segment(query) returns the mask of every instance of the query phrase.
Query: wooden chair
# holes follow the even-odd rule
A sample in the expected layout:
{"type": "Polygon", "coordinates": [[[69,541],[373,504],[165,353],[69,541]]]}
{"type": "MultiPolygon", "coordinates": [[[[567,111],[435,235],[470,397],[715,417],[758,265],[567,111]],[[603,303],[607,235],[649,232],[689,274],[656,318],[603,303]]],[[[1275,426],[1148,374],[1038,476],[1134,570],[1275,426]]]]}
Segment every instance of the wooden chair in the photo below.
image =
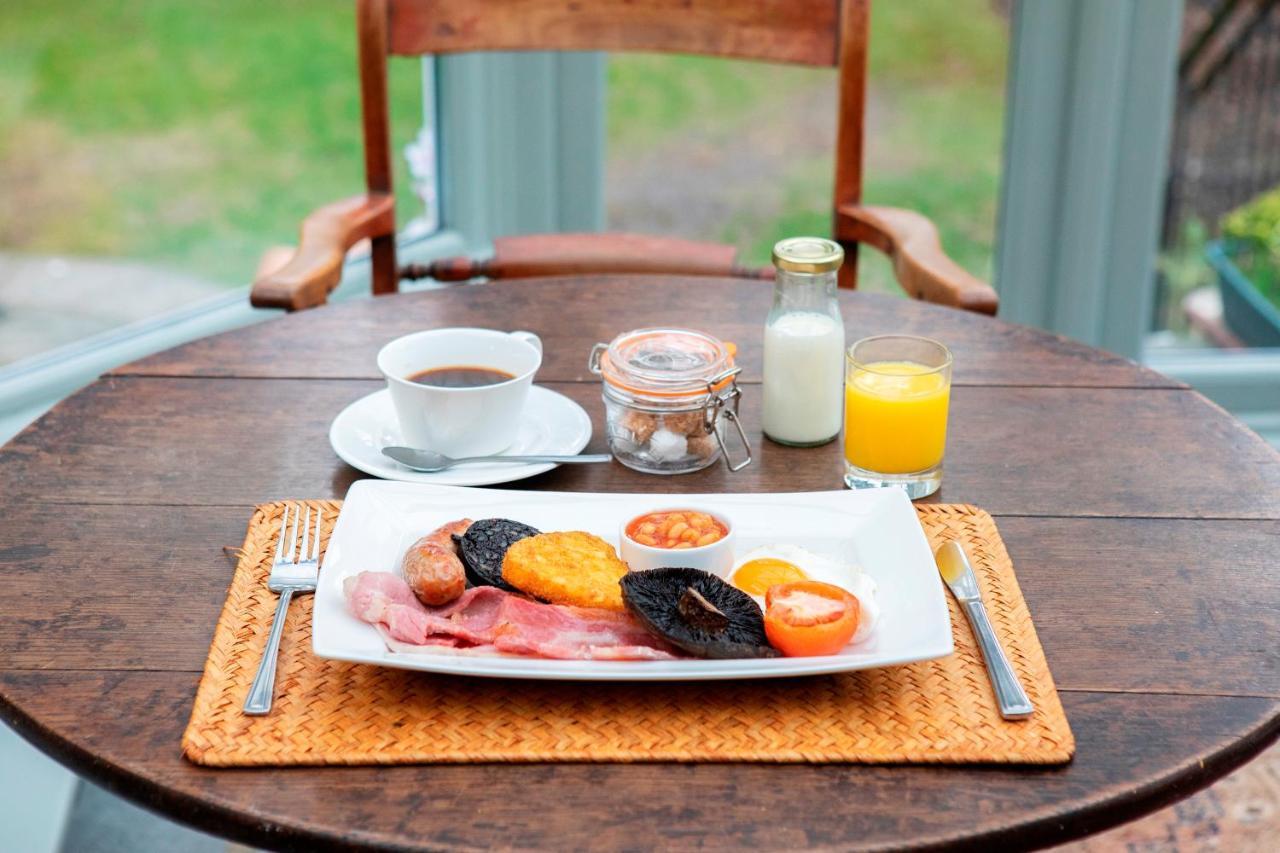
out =
{"type": "Polygon", "coordinates": [[[923,215],[909,210],[860,205],[869,0],[357,0],[357,14],[367,193],[319,208],[303,222],[299,249],[285,265],[255,281],[251,295],[253,305],[295,310],[322,304],[339,281],[346,251],[363,238],[371,241],[374,294],[395,292],[401,276],[459,280],[482,276],[494,279],[605,272],[763,277],[761,273],[738,266],[734,247],[676,239],[613,234],[556,234],[497,238],[492,258],[479,261],[459,258],[397,268],[387,88],[387,55],[443,54],[492,50],[581,50],[682,52],[840,68],[833,215],[834,237],[847,248],[840,286],[856,285],[856,244],[867,243],[890,256],[900,285],[914,298],[994,315],[999,304],[994,289],[957,266],[941,249],[936,228],[923,215]]]}

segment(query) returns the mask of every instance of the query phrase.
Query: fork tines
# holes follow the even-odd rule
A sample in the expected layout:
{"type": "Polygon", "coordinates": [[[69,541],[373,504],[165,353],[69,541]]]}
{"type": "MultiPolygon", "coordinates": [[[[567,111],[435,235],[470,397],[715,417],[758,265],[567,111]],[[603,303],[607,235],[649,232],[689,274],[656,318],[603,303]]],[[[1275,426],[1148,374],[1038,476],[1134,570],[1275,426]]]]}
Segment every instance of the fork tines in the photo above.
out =
{"type": "Polygon", "coordinates": [[[296,504],[286,506],[283,512],[271,574],[271,582],[280,583],[295,579],[301,580],[314,579],[320,552],[321,526],[323,522],[323,511],[319,508],[315,509],[313,522],[311,508],[296,504]]]}

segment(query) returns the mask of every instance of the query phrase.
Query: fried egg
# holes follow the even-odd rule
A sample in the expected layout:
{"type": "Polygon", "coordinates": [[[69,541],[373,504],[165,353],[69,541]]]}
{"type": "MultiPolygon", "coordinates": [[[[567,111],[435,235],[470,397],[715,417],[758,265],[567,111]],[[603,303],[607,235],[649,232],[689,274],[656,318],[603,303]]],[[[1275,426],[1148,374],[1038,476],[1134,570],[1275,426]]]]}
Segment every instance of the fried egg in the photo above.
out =
{"type": "Polygon", "coordinates": [[[760,546],[749,551],[738,560],[728,578],[729,583],[748,593],[764,608],[765,594],[770,586],[804,580],[818,581],[838,586],[853,594],[860,604],[859,625],[851,643],[862,642],[870,635],[879,619],[880,609],[876,600],[876,583],[855,564],[845,563],[810,551],[800,546],[788,543],[774,543],[760,546]]]}

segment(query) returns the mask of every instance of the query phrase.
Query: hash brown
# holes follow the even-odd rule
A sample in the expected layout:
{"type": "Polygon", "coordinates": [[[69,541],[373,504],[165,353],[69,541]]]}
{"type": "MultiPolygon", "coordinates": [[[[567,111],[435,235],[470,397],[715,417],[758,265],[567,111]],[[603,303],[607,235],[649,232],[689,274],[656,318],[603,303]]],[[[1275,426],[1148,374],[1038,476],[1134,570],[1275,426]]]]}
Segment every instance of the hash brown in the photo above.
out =
{"type": "Polygon", "coordinates": [[[628,565],[620,559],[612,545],[599,537],[582,531],[544,533],[515,541],[507,550],[502,566],[503,580],[525,593],[555,604],[599,608],[622,612],[626,610],[618,581],[628,572],[628,565]]]}

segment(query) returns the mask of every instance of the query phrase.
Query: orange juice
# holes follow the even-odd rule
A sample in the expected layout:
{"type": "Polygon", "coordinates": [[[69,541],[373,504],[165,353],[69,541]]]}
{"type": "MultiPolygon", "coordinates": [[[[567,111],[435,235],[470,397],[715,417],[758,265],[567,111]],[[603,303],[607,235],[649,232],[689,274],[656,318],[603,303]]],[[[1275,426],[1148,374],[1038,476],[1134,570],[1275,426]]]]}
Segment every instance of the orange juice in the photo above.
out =
{"type": "Polygon", "coordinates": [[[905,474],[926,471],[942,462],[945,443],[949,398],[949,376],[935,368],[911,361],[880,361],[851,368],[845,388],[845,456],[849,463],[862,469],[885,474],[905,474]]]}

